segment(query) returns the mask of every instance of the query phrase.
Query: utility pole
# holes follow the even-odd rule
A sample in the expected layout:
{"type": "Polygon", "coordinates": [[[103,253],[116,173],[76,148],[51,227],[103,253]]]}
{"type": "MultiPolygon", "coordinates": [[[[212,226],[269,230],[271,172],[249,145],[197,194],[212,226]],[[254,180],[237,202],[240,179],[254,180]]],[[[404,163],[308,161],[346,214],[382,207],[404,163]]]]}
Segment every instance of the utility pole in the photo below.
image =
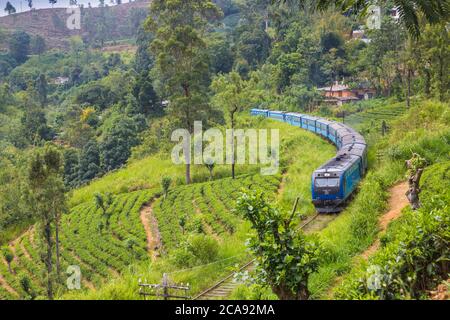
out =
{"type": "Polygon", "coordinates": [[[148,296],[160,297],[164,300],[175,299],[180,299],[189,300],[192,298],[187,294],[190,289],[189,283],[185,285],[182,283],[179,285],[171,285],[167,274],[164,272],[161,284],[152,284],[142,283],[141,279],[139,279],[139,294],[144,297],[145,301],[148,296]],[[170,290],[180,290],[184,291],[184,295],[171,294],[170,290]]]}

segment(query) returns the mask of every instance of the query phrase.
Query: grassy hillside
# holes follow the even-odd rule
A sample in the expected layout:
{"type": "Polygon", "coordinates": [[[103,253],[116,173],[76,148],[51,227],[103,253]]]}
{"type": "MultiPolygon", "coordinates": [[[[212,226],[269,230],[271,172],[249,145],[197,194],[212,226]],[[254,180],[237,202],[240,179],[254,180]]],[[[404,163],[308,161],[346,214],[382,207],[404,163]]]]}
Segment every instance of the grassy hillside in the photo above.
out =
{"type": "Polygon", "coordinates": [[[353,257],[359,254],[372,244],[378,232],[378,218],[386,209],[389,187],[398,182],[406,179],[406,170],[403,162],[411,157],[412,152],[417,152],[427,159],[429,164],[444,162],[450,160],[450,131],[448,127],[450,113],[448,104],[428,101],[421,101],[413,106],[406,114],[393,123],[390,135],[381,139],[371,148],[384,155],[374,163],[374,167],[362,183],[358,194],[350,206],[320,234],[328,250],[327,254],[318,273],[312,276],[310,286],[315,298],[327,296],[329,287],[336,283],[337,278],[350,271],[353,265],[353,257]]]}
{"type": "MultiPolygon", "coordinates": [[[[325,250],[318,272],[310,276],[309,287],[312,294],[312,299],[326,299],[344,297],[343,292],[349,293],[345,298],[355,298],[350,292],[354,287],[348,290],[342,289],[339,296],[333,296],[332,288],[341,283],[342,279],[355,267],[360,271],[355,265],[358,256],[374,242],[379,230],[378,219],[386,210],[389,197],[389,189],[398,182],[406,179],[406,170],[404,166],[404,161],[410,158],[412,152],[418,152],[427,159],[429,164],[439,163],[436,168],[446,167],[450,157],[450,132],[448,126],[450,114],[448,104],[430,101],[420,101],[414,104],[410,110],[406,109],[404,103],[381,101],[372,101],[370,107],[346,119],[355,125],[365,136],[369,141],[370,169],[368,174],[361,184],[351,204],[339,215],[327,225],[320,224],[319,228],[314,228],[323,243],[325,250]],[[390,129],[387,135],[383,137],[379,126],[383,120],[389,123],[390,129]],[[374,114],[377,118],[374,126],[374,114]]],[[[231,297],[238,299],[275,299],[275,296],[257,286],[244,285],[239,287],[231,297]]],[[[448,199],[449,193],[443,181],[441,186],[436,180],[443,175],[443,171],[430,179],[431,173],[437,171],[430,168],[424,178],[423,185],[425,189],[430,180],[435,181],[435,186],[424,192],[426,197],[439,193],[445,193],[448,199]]],[[[352,279],[354,284],[362,273],[357,273],[352,279]]]]}
{"type": "MultiPolygon", "coordinates": [[[[285,182],[286,188],[281,201],[290,207],[298,195],[302,195],[302,202],[309,213],[314,209],[309,200],[310,196],[309,185],[304,183],[305,179],[309,181],[311,173],[321,164],[332,157],[336,152],[334,147],[311,133],[296,129],[286,124],[252,118],[242,115],[242,128],[279,128],[282,146],[280,151],[281,165],[280,171],[291,171],[285,182]],[[302,158],[297,156],[303,154],[302,158]]],[[[82,203],[90,199],[95,192],[102,192],[123,193],[143,189],[158,187],[163,176],[171,176],[177,185],[184,184],[184,167],[172,164],[169,155],[164,154],[133,161],[124,168],[110,173],[99,179],[95,180],[88,185],[74,190],[70,202],[72,206],[82,203]]],[[[210,177],[207,168],[203,166],[192,166],[192,177],[194,182],[201,182],[205,181],[210,177]]],[[[255,165],[243,165],[235,167],[238,175],[260,172],[260,167],[255,165]]],[[[230,167],[226,165],[218,165],[214,170],[215,179],[229,176],[230,167]]]]}
{"type": "MultiPolygon", "coordinates": [[[[128,265],[134,261],[142,261],[147,259],[146,242],[145,232],[139,218],[141,206],[157,195],[156,190],[146,190],[116,196],[110,208],[111,215],[109,227],[102,226],[102,213],[96,207],[93,201],[74,207],[69,214],[64,216],[61,225],[61,269],[63,274],[69,265],[79,265],[84,279],[82,285],[84,289],[96,287],[127,269],[128,265]]],[[[26,297],[30,294],[24,291],[20,281],[27,277],[31,283],[30,292],[38,296],[44,294],[45,280],[41,275],[41,271],[44,267],[40,260],[38,248],[40,239],[38,239],[35,230],[39,226],[35,226],[9,245],[15,256],[13,263],[11,264],[12,272],[8,271],[6,261],[0,260],[0,274],[15,292],[0,292],[0,298],[11,298],[26,297]]]]}
{"type": "Polygon", "coordinates": [[[425,170],[421,186],[424,191],[421,200],[424,206],[416,213],[409,208],[405,208],[402,217],[391,224],[387,232],[381,240],[382,248],[373,256],[369,260],[358,263],[344,279],[343,283],[335,289],[335,297],[343,299],[424,299],[430,298],[428,292],[444,280],[448,279],[449,264],[448,259],[450,254],[449,250],[450,236],[449,232],[450,222],[449,204],[450,200],[450,160],[430,166],[425,170]],[[379,282],[379,287],[375,289],[367,286],[371,278],[376,277],[379,282]]]}
{"type": "MultiPolygon", "coordinates": [[[[209,174],[204,166],[195,166],[193,172],[194,184],[187,186],[183,183],[184,167],[174,165],[168,160],[161,160],[162,156],[151,157],[131,163],[125,168],[111,173],[82,188],[75,190],[71,199],[71,213],[63,218],[61,242],[62,246],[63,270],[69,265],[80,265],[83,277],[83,292],[67,292],[62,288],[60,292],[63,298],[118,299],[139,299],[137,288],[138,278],[145,278],[149,281],[159,282],[163,272],[176,272],[170,277],[175,281],[192,283],[194,293],[209,286],[228,272],[230,267],[249,261],[244,244],[250,228],[233,211],[235,201],[241,188],[262,188],[275,200],[290,208],[297,195],[302,198],[301,212],[308,214],[314,212],[310,199],[310,176],[313,170],[335,154],[334,147],[313,134],[281,123],[243,116],[243,127],[280,128],[281,148],[281,169],[278,175],[264,177],[259,174],[259,166],[239,166],[237,172],[239,176],[236,180],[228,179],[230,166],[218,166],[215,170],[213,182],[207,182],[209,174]],[[162,243],[153,262],[148,252],[145,231],[140,219],[140,210],[145,203],[151,203],[162,243]],[[110,229],[102,226],[102,212],[95,207],[93,197],[96,192],[112,192],[114,196],[110,229]],[[159,196],[161,176],[171,176],[175,182],[166,200],[159,196]],[[212,255],[194,253],[190,250],[196,243],[201,247],[211,245],[212,255]]],[[[8,270],[6,262],[2,261],[0,273],[13,292],[3,288],[0,292],[4,298],[26,297],[19,280],[28,277],[36,294],[43,294],[43,280],[39,271],[42,266],[34,263],[38,258],[34,227],[9,246],[16,256],[12,264],[12,274],[8,270]]]]}
{"type": "MultiPolygon", "coordinates": [[[[229,179],[229,166],[218,166],[215,171],[215,180],[208,183],[208,171],[202,166],[194,167],[194,184],[185,186],[182,179],[185,169],[159,157],[151,157],[131,163],[125,168],[109,174],[74,192],[71,201],[72,205],[71,214],[64,217],[61,237],[63,269],[69,265],[80,265],[83,276],[83,290],[67,292],[62,288],[60,298],[92,299],[140,299],[136,286],[140,278],[155,283],[160,281],[163,273],[168,273],[172,281],[192,283],[192,295],[209,286],[227,273],[235,264],[242,264],[249,260],[244,246],[250,226],[233,212],[234,202],[242,187],[263,189],[287,211],[297,196],[301,198],[300,212],[307,215],[315,212],[310,203],[310,176],[313,170],[335,154],[334,147],[313,134],[278,122],[244,117],[244,125],[265,128],[279,128],[282,141],[281,154],[281,170],[277,176],[261,177],[257,166],[243,166],[238,168],[239,177],[235,180],[229,179]],[[151,206],[155,224],[151,228],[159,233],[161,242],[155,253],[149,253],[145,230],[140,217],[141,208],[148,202],[151,206]],[[106,191],[115,193],[110,228],[101,227],[101,211],[94,206],[93,193],[106,191]],[[175,182],[166,199],[160,197],[160,178],[166,175],[171,176],[175,182]]],[[[354,264],[354,257],[370,246],[378,232],[377,218],[385,211],[389,187],[404,178],[403,162],[413,151],[421,153],[431,164],[450,160],[450,135],[447,125],[449,118],[448,104],[425,101],[413,107],[397,121],[392,121],[390,135],[385,137],[378,136],[378,142],[371,147],[371,152],[382,150],[385,156],[372,159],[371,168],[351,206],[318,233],[328,252],[323,258],[319,272],[311,276],[310,287],[314,299],[327,296],[336,279],[349,272],[354,264]]],[[[15,256],[10,274],[5,260],[0,264],[2,280],[0,292],[2,298],[26,297],[28,293],[24,292],[20,279],[29,278],[35,294],[43,294],[43,280],[40,276],[37,251],[34,227],[9,245],[15,256]]],[[[362,131],[373,122],[370,116],[360,122],[362,131]]],[[[383,110],[393,110],[399,106],[382,106],[383,110]]]]}

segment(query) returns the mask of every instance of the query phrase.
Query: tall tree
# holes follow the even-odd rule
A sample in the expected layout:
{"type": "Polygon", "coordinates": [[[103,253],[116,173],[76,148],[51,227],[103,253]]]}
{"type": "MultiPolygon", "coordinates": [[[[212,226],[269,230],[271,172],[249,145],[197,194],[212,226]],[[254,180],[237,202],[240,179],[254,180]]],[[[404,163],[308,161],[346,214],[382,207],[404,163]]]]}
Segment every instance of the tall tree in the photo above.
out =
{"type": "MultiPolygon", "coordinates": [[[[214,104],[224,109],[231,127],[233,138],[236,121],[236,114],[242,110],[248,98],[248,93],[246,90],[247,82],[243,80],[239,74],[234,71],[226,75],[220,75],[215,78],[211,86],[215,94],[213,99],[214,104]]],[[[235,163],[236,159],[234,138],[231,146],[232,156],[232,162],[231,166],[232,170],[232,178],[235,179],[235,163]]]]}
{"type": "Polygon", "coordinates": [[[39,102],[42,107],[46,105],[47,103],[48,84],[47,81],[45,74],[40,74],[36,80],[35,83],[35,87],[37,94],[39,102]]]}
{"type": "Polygon", "coordinates": [[[32,0],[28,0],[28,7],[30,8],[30,12],[33,6],[33,1],[32,0]]]}
{"type": "MultiPolygon", "coordinates": [[[[150,9],[150,17],[146,22],[146,27],[154,33],[155,37],[150,48],[156,59],[156,70],[162,80],[163,90],[170,102],[169,111],[192,134],[195,121],[205,119],[208,107],[206,91],[208,83],[209,71],[205,47],[204,34],[209,23],[221,16],[219,8],[209,0],[175,0],[171,1],[157,0],[152,2],[150,9]]],[[[190,161],[186,158],[186,183],[191,183],[190,166],[190,161]]]]}
{"type": "Polygon", "coordinates": [[[330,90],[331,91],[335,82],[339,80],[339,76],[343,73],[343,70],[345,66],[345,60],[339,57],[338,53],[338,49],[332,48],[324,57],[326,61],[322,67],[322,71],[326,76],[329,83],[331,83],[330,90]]]}
{"type": "Polygon", "coordinates": [[[15,31],[11,37],[9,43],[9,51],[11,56],[20,64],[24,63],[27,59],[30,52],[30,40],[31,42],[30,36],[26,33],[22,31],[15,31]]]}
{"type": "Polygon", "coordinates": [[[92,139],[85,145],[82,151],[80,156],[79,167],[79,180],[80,184],[85,183],[93,179],[101,173],[100,160],[100,153],[98,145],[96,141],[92,139]]]}
{"type": "Polygon", "coordinates": [[[122,118],[114,126],[106,135],[104,140],[101,145],[103,164],[105,171],[111,171],[125,164],[131,154],[131,148],[137,145],[139,141],[137,136],[138,134],[138,127],[133,119],[129,118],[122,118]]]}
{"type": "Polygon", "coordinates": [[[45,266],[47,295],[49,299],[53,299],[54,295],[54,287],[53,248],[56,241],[57,259],[56,264],[59,269],[58,221],[62,213],[66,207],[66,201],[64,191],[64,185],[62,175],[62,157],[59,151],[51,146],[46,146],[43,152],[39,151],[35,151],[31,158],[28,173],[29,186],[30,190],[29,200],[29,204],[39,222],[39,231],[45,245],[44,251],[41,256],[45,266]],[[53,230],[56,230],[56,239],[53,235],[53,230]]]}
{"type": "Polygon", "coordinates": [[[66,187],[70,187],[73,188],[77,186],[79,181],[78,179],[79,177],[78,173],[79,167],[79,154],[77,149],[71,148],[67,148],[64,152],[64,180],[66,187]]]}
{"type": "Polygon", "coordinates": [[[36,146],[41,144],[42,141],[50,141],[54,136],[54,131],[47,124],[45,114],[41,108],[35,105],[31,105],[28,109],[27,107],[21,119],[23,137],[30,143],[36,146]]]}
{"type": "Polygon", "coordinates": [[[16,10],[14,6],[8,1],[6,4],[6,6],[4,10],[4,11],[8,13],[8,15],[10,15],[17,12],[16,11],[16,10]]]}
{"type": "Polygon", "coordinates": [[[135,57],[134,68],[138,74],[133,87],[133,94],[139,107],[139,112],[147,115],[160,113],[162,110],[162,106],[154,89],[151,70],[154,64],[154,59],[149,50],[150,44],[153,39],[153,35],[142,27],[138,29],[136,42],[138,46],[135,57]]]}
{"type": "Polygon", "coordinates": [[[450,32],[445,22],[434,26],[430,25],[426,26],[421,38],[418,44],[422,59],[421,63],[419,63],[419,69],[424,74],[425,80],[425,92],[429,94],[433,93],[440,101],[444,101],[449,97],[450,89],[450,80],[448,76],[450,72],[450,63],[449,36],[450,32]]]}

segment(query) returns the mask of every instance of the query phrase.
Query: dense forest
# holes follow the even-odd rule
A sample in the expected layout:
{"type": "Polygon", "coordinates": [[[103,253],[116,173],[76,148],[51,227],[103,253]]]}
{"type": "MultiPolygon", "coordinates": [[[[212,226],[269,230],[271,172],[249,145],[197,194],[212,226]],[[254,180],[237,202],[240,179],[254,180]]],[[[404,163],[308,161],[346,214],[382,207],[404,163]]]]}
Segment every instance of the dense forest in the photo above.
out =
{"type": "MultiPolygon", "coordinates": [[[[450,72],[449,1],[380,1],[379,28],[369,27],[370,12],[367,1],[177,0],[153,0],[148,8],[131,8],[124,16],[101,2],[99,8],[82,8],[82,31],[77,34],[38,34],[22,29],[2,29],[0,22],[0,113],[0,246],[0,299],[139,299],[138,277],[160,281],[163,273],[174,273],[174,281],[191,283],[193,297],[214,284],[228,272],[231,265],[240,265],[255,258],[259,261],[247,284],[238,285],[226,299],[420,299],[432,296],[428,293],[448,278],[449,239],[450,72]],[[311,173],[334,154],[333,147],[318,137],[283,124],[249,117],[252,108],[304,113],[347,123],[364,135],[369,145],[369,171],[351,205],[340,215],[325,216],[301,232],[298,227],[315,215],[310,192],[311,173]],[[194,121],[203,121],[203,128],[276,128],[281,131],[281,172],[271,177],[260,176],[256,166],[213,164],[176,166],[170,162],[172,132],[179,127],[194,135],[194,121]],[[379,236],[378,218],[388,209],[389,189],[405,179],[404,162],[417,153],[428,166],[424,173],[422,207],[417,211],[409,209],[379,236]],[[339,87],[370,92],[371,98],[331,106],[324,91],[339,87]],[[71,265],[80,265],[83,273],[82,290],[72,291],[66,288],[65,270],[71,265]],[[383,290],[371,290],[361,279],[370,278],[373,264],[381,267],[383,290]],[[375,241],[382,242],[372,260],[354,261],[375,241]],[[142,212],[148,206],[150,227],[143,222],[142,212]],[[269,230],[279,230],[278,237],[260,237],[269,230]],[[301,198],[291,215],[292,205],[301,198]],[[188,273],[177,272],[191,268],[188,273]]],[[[52,24],[64,23],[56,13],[52,24]]]]}

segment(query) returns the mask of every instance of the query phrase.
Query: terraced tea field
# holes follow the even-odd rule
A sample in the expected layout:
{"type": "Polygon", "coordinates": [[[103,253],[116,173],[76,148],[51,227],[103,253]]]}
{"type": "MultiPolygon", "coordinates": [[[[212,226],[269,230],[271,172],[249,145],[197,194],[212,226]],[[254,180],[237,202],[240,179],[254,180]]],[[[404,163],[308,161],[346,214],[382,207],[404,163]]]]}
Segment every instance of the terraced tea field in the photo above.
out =
{"type": "MultiPolygon", "coordinates": [[[[96,289],[108,280],[119,276],[131,265],[149,260],[146,230],[143,226],[140,213],[143,206],[159,196],[157,190],[153,189],[117,195],[108,210],[111,214],[109,226],[105,225],[101,209],[97,209],[93,200],[74,207],[69,214],[63,217],[60,237],[61,249],[61,268],[63,275],[68,266],[77,265],[82,270],[82,289],[96,289]]],[[[160,198],[153,204],[153,213],[158,223],[162,244],[162,253],[169,253],[189,234],[205,233],[212,236],[220,242],[226,237],[233,237],[242,220],[233,213],[234,202],[242,188],[261,188],[275,194],[280,185],[281,175],[264,177],[259,175],[245,175],[234,180],[230,178],[209,182],[173,188],[166,199],[160,198]],[[183,216],[186,222],[185,228],[181,227],[180,220],[183,216]]],[[[10,273],[5,259],[0,260],[0,299],[15,299],[28,296],[19,280],[25,277],[30,280],[32,291],[37,295],[44,295],[45,281],[42,272],[44,268],[38,252],[38,241],[35,226],[9,245],[14,255],[10,273]]]]}
{"type": "MultiPolygon", "coordinates": [[[[115,196],[112,204],[109,209],[112,214],[109,227],[103,226],[102,212],[96,206],[93,201],[79,205],[71,210],[70,214],[63,216],[60,239],[61,247],[61,269],[64,273],[69,265],[80,265],[83,280],[82,287],[92,289],[99,286],[106,280],[118,275],[134,262],[141,261],[148,259],[146,247],[147,246],[145,231],[140,220],[140,208],[158,194],[155,190],[144,190],[115,196]]],[[[43,295],[44,279],[41,273],[44,269],[38,251],[38,240],[34,227],[9,245],[14,255],[14,259],[11,265],[12,272],[9,272],[6,261],[0,259],[0,299],[8,299],[26,296],[19,281],[25,276],[31,280],[32,290],[38,295],[43,295]]]]}
{"type": "Polygon", "coordinates": [[[381,125],[382,121],[386,121],[388,125],[392,121],[406,112],[406,107],[404,101],[403,103],[391,104],[384,106],[373,108],[369,108],[368,110],[350,115],[351,116],[346,117],[345,122],[355,129],[360,130],[364,129],[369,126],[370,127],[381,129],[381,125]]]}
{"type": "Polygon", "coordinates": [[[234,204],[242,188],[259,188],[267,191],[267,194],[275,194],[281,182],[281,175],[272,176],[248,175],[235,179],[227,178],[211,182],[179,187],[170,192],[167,198],[158,200],[154,207],[154,214],[158,221],[160,231],[165,249],[169,249],[173,248],[185,238],[187,233],[204,233],[212,236],[218,238],[233,234],[240,223],[241,219],[233,213],[234,204]],[[180,225],[180,218],[187,222],[183,229],[180,225]]]}

